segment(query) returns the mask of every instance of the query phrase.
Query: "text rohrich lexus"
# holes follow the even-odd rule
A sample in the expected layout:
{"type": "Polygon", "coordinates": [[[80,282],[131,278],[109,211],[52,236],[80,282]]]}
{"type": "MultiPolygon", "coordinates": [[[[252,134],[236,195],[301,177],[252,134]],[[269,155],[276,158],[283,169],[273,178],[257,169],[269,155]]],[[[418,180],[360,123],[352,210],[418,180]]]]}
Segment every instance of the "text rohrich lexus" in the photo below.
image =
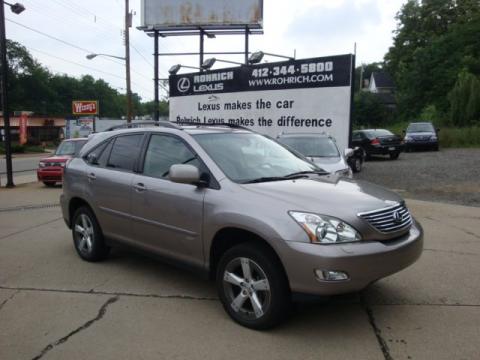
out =
{"type": "Polygon", "coordinates": [[[61,205],[66,224],[71,228],[75,248],[81,258],[88,261],[98,261],[107,257],[111,246],[119,243],[194,269],[216,281],[219,297],[227,313],[237,322],[249,328],[262,329],[274,326],[287,316],[293,294],[331,295],[359,291],[378,279],[399,271],[416,261],[422,252],[423,230],[411,215],[402,198],[387,189],[370,183],[327,174],[310,161],[268,137],[246,129],[230,126],[180,126],[167,122],[151,128],[124,129],[97,134],[66,167],[61,205]]]}

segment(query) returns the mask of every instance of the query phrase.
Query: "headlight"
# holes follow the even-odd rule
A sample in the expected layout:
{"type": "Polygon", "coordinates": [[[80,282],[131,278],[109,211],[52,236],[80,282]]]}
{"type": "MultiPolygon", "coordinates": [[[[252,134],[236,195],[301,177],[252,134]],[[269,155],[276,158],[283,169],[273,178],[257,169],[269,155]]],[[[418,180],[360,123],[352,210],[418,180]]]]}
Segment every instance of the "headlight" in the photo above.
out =
{"type": "Polygon", "coordinates": [[[290,216],[303,228],[309,237],[312,243],[325,244],[330,244],[351,242],[360,241],[362,236],[351,226],[339,219],[327,216],[293,211],[289,211],[290,216]]]}
{"type": "Polygon", "coordinates": [[[409,136],[405,136],[404,139],[404,141],[409,141],[413,139],[409,136]]]}
{"type": "Polygon", "coordinates": [[[430,140],[432,140],[436,141],[438,139],[437,136],[431,136],[430,140]]]}
{"type": "Polygon", "coordinates": [[[66,166],[66,162],[62,162],[58,164],[62,167],[65,167],[66,166]]]}
{"type": "Polygon", "coordinates": [[[39,167],[41,168],[43,168],[47,165],[43,162],[39,162],[39,167]]]}

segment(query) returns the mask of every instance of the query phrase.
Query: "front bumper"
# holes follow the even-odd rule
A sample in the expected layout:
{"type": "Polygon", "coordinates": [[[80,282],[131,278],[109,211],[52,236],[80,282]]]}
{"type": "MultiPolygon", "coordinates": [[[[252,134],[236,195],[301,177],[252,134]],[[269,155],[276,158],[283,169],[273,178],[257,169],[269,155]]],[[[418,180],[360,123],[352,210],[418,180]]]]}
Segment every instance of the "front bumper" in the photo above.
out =
{"type": "Polygon", "coordinates": [[[286,241],[279,255],[285,267],[292,292],[320,295],[331,295],[359,291],[375,281],[404,269],[416,261],[421,255],[423,248],[423,228],[414,221],[409,233],[391,241],[369,241],[339,245],[322,245],[300,242],[286,241]],[[314,274],[315,269],[340,271],[345,272],[349,275],[349,279],[344,281],[318,281],[314,274]]]}
{"type": "Polygon", "coordinates": [[[414,141],[407,141],[405,142],[405,146],[409,148],[420,148],[437,147],[439,144],[438,140],[426,140],[424,141],[418,140],[414,141]]]}
{"type": "Polygon", "coordinates": [[[46,182],[61,182],[63,179],[63,168],[61,167],[48,167],[44,168],[38,168],[37,171],[37,177],[39,181],[46,182]]]}

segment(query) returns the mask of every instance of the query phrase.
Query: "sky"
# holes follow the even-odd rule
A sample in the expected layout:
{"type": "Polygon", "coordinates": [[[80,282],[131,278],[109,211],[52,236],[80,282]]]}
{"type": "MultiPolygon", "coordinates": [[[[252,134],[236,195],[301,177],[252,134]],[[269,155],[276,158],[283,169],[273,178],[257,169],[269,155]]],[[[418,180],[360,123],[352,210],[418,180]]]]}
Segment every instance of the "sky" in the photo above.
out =
{"type": "MultiPolygon", "coordinates": [[[[87,74],[106,81],[120,92],[125,92],[125,69],[123,61],[104,57],[87,60],[86,55],[90,53],[103,53],[124,57],[125,51],[122,33],[125,0],[19,0],[27,9],[18,16],[5,9],[7,37],[24,45],[36,59],[54,73],[64,73],[77,77],[87,74]]],[[[250,50],[281,54],[305,58],[352,53],[356,42],[357,64],[381,61],[392,42],[392,32],[396,27],[395,15],[406,0],[264,0],[264,34],[250,36],[250,50]]],[[[130,8],[134,12],[133,26],[130,30],[131,49],[132,91],[138,93],[144,101],[153,100],[153,40],[137,28],[140,24],[140,0],[130,0],[130,8]]],[[[199,37],[171,37],[159,39],[159,52],[196,52],[199,47],[199,37]]],[[[244,51],[244,37],[232,35],[205,40],[205,51],[244,51]]],[[[198,66],[198,56],[161,56],[159,61],[160,77],[166,78],[170,67],[175,64],[198,66]]],[[[223,55],[224,60],[242,61],[243,55],[223,55]]],[[[166,92],[161,90],[161,96],[166,97],[166,92]]],[[[218,62],[215,68],[223,66],[218,62]]],[[[274,57],[267,61],[275,61],[274,57]]]]}

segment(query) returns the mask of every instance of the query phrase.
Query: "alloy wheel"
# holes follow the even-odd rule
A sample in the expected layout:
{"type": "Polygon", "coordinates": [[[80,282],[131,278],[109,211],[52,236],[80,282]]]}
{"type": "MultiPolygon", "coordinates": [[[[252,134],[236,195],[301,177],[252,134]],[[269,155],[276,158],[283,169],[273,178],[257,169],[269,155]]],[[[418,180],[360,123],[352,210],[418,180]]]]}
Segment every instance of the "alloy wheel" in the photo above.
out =
{"type": "Polygon", "coordinates": [[[223,288],[231,308],[240,316],[246,320],[253,320],[261,318],[269,309],[271,301],[271,297],[270,284],[265,273],[259,265],[249,258],[243,257],[238,257],[231,260],[225,268],[223,276],[223,288]]]}
{"type": "Polygon", "coordinates": [[[92,222],[87,215],[82,213],[77,217],[74,228],[75,234],[75,238],[77,246],[80,252],[87,255],[92,251],[94,238],[94,230],[92,222]]]}

